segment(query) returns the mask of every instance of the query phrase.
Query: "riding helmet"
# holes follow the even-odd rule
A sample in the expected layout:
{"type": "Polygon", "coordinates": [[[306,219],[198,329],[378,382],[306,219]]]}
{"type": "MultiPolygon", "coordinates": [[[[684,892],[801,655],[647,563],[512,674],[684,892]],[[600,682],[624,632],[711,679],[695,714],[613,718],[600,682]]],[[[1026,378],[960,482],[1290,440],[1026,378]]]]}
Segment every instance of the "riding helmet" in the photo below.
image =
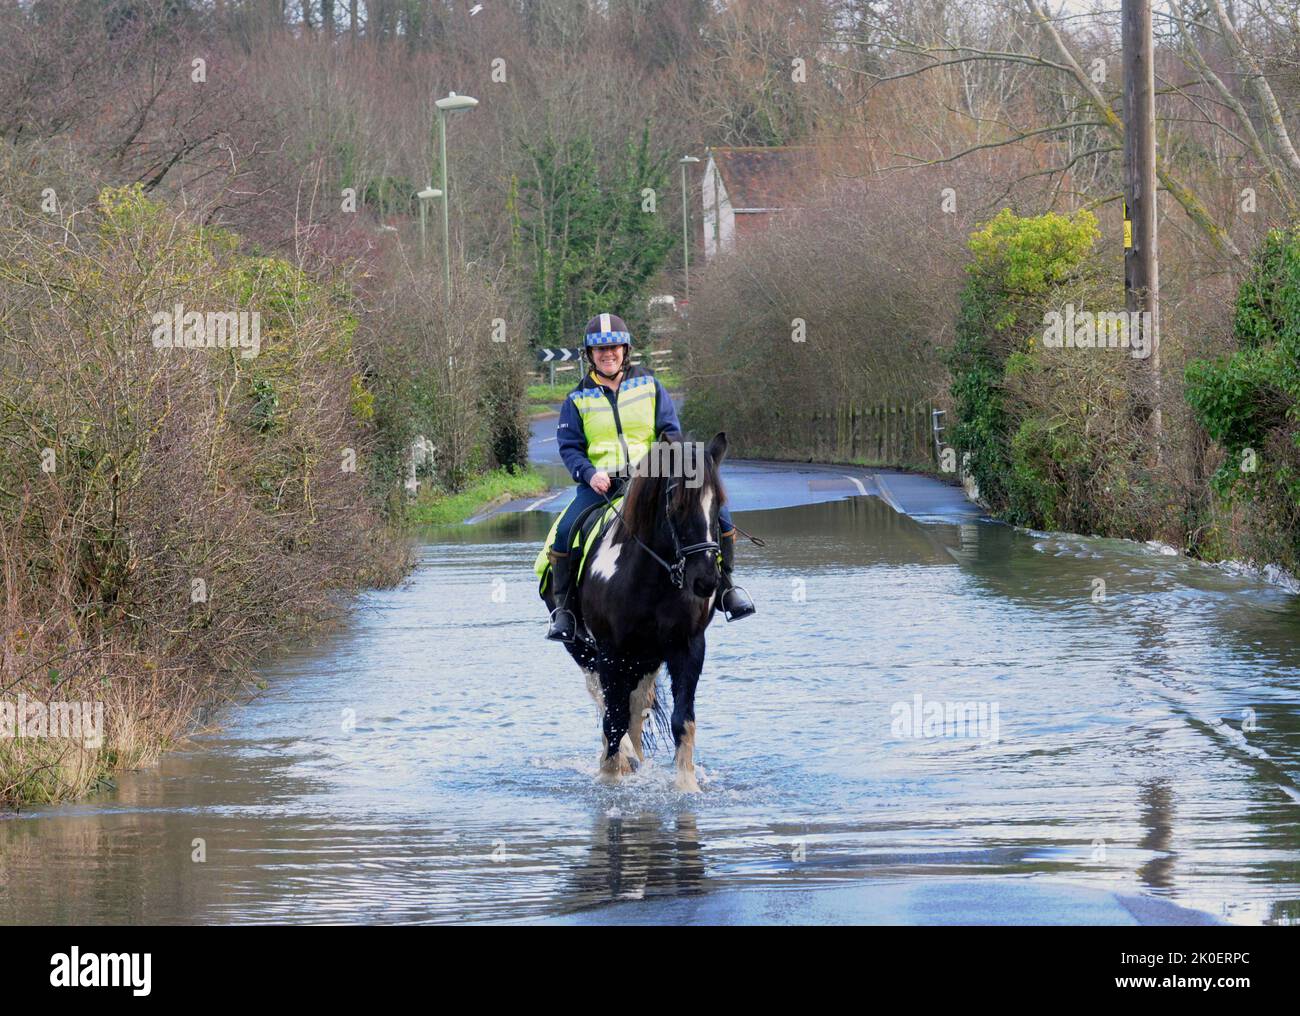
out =
{"type": "Polygon", "coordinates": [[[632,340],[629,330],[621,317],[606,312],[595,316],[588,323],[585,330],[584,347],[588,349],[595,346],[616,345],[627,345],[631,351],[632,340]]]}

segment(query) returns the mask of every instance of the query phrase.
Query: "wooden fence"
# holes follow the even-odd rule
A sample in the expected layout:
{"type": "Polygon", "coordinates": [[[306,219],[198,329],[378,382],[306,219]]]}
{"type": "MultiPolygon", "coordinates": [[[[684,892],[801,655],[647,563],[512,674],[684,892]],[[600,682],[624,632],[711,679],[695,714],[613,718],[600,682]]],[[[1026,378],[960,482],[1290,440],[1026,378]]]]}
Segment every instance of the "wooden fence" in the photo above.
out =
{"type": "Polygon", "coordinates": [[[931,405],[924,403],[904,406],[887,404],[868,407],[844,407],[832,413],[815,413],[796,424],[790,436],[810,452],[816,461],[858,462],[875,465],[919,465],[936,462],[931,405]]]}
{"type": "MultiPolygon", "coordinates": [[[[934,406],[927,403],[840,407],[837,411],[799,414],[783,411],[774,427],[780,434],[773,440],[742,441],[742,456],[761,458],[792,459],[885,466],[934,466],[938,461],[934,429],[934,406]]],[[[578,364],[568,363],[557,366],[550,364],[555,373],[553,382],[575,380],[578,364]]],[[[668,361],[672,350],[656,350],[651,353],[652,367],[668,361]]],[[[772,422],[769,418],[760,429],[773,433],[772,422]]]]}

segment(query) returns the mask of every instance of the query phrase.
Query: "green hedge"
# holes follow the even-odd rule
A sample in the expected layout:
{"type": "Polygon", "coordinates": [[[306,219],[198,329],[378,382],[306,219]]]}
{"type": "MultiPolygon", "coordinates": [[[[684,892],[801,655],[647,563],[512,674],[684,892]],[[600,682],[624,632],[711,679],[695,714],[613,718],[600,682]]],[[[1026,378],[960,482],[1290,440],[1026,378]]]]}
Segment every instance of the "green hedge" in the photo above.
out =
{"type": "Polygon", "coordinates": [[[978,486],[980,495],[994,511],[1026,524],[1042,524],[1053,518],[1056,498],[1049,477],[1054,466],[1076,454],[1078,450],[1056,436],[1045,420],[1022,421],[1007,402],[1007,377],[1033,367],[1022,358],[1034,350],[1045,312],[1053,307],[1059,291],[1080,276],[1098,237],[1096,217],[1084,210],[1068,218],[1054,213],[1022,218],[1005,209],[969,238],[971,260],[961,298],[954,343],[948,354],[956,419],[950,440],[966,456],[967,470],[978,486]]]}
{"type": "Polygon", "coordinates": [[[1270,231],[1256,252],[1250,273],[1239,288],[1234,320],[1235,352],[1212,360],[1195,360],[1185,369],[1186,396],[1199,423],[1227,453],[1212,482],[1219,496],[1245,507],[1255,532],[1254,555],[1295,569],[1300,560],[1300,267],[1300,229],[1270,231]]]}

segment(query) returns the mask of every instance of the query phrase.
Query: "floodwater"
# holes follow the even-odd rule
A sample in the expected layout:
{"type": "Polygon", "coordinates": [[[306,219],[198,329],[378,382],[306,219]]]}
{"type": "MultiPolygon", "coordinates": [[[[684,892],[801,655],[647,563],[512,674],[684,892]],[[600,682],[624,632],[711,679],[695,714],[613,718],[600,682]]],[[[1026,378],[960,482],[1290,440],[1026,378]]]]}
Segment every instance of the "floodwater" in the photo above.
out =
{"type": "Polygon", "coordinates": [[[366,595],[341,630],[266,666],[262,694],[221,714],[221,727],[89,801],[0,818],[0,922],[441,922],[521,920],[564,915],[602,903],[733,889],[798,889],[918,880],[1030,880],[1160,897],[1236,924],[1300,921],[1300,600],[1273,586],[1131,543],[1023,532],[992,523],[919,524],[871,496],[832,500],[735,516],[767,546],[741,545],[739,574],[761,609],[757,618],[713,625],[697,703],[701,796],[673,792],[670,743],[621,788],[595,784],[599,726],[580,674],[561,647],[543,640],[544,614],[529,568],[551,517],[538,510],[430,532],[419,568],[402,588],[366,595]]]}

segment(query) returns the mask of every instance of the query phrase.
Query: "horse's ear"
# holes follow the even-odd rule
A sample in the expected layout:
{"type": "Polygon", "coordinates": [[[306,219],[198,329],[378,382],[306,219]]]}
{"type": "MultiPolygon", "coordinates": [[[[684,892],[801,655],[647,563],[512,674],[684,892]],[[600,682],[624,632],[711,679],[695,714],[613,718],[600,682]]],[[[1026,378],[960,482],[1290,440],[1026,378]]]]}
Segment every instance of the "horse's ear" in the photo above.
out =
{"type": "Polygon", "coordinates": [[[706,450],[708,456],[713,463],[715,468],[720,466],[726,454],[728,445],[725,432],[718,432],[709,443],[706,450]]]}

